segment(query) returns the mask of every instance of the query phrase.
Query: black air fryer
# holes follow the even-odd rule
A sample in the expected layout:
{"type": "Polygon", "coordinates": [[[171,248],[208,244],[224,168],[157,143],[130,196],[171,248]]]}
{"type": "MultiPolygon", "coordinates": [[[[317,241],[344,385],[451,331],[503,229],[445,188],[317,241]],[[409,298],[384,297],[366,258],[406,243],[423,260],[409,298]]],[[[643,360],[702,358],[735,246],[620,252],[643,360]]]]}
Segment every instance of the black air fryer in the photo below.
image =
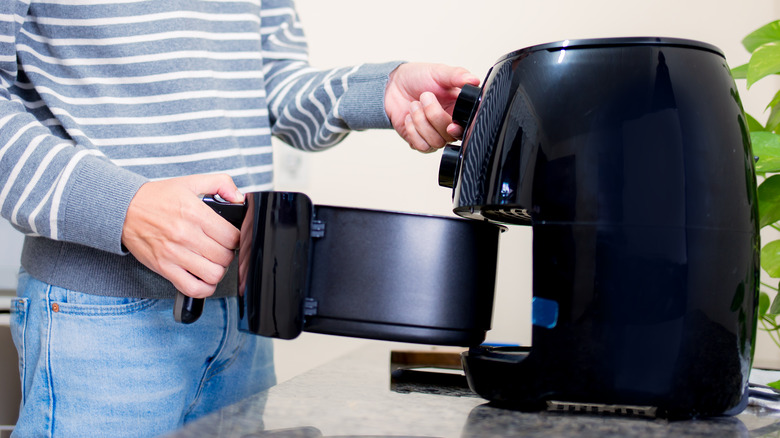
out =
{"type": "Polygon", "coordinates": [[[454,211],[463,217],[499,223],[533,226],[533,337],[530,349],[474,347],[462,358],[470,385],[480,396],[499,404],[519,409],[610,407],[674,418],[738,413],[745,405],[755,335],[759,272],[759,242],[754,166],[746,123],[737,91],[722,52],[701,42],[664,38],[618,38],[559,42],[526,48],[504,56],[493,66],[481,88],[464,88],[454,116],[467,128],[461,147],[449,146],[442,159],[440,183],[453,188],[454,211]]]}

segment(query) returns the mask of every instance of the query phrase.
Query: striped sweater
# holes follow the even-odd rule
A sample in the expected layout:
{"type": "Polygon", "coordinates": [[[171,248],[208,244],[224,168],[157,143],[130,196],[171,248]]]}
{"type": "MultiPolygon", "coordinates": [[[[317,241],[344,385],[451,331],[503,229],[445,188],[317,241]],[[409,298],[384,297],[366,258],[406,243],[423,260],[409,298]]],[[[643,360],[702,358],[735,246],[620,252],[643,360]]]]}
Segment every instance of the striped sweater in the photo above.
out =
{"type": "MultiPolygon", "coordinates": [[[[307,64],[307,44],[291,0],[1,0],[0,5],[0,214],[26,235],[21,265],[33,276],[54,285],[95,294],[152,298],[173,297],[173,286],[122,251],[121,236],[126,209],[138,188],[147,181],[201,173],[228,173],[245,193],[272,188],[271,135],[305,150],[320,150],[338,143],[352,130],[390,127],[382,102],[388,74],[398,63],[367,65],[341,69],[317,70],[307,64]]],[[[219,287],[218,295],[231,293],[232,283],[219,287]]]]}

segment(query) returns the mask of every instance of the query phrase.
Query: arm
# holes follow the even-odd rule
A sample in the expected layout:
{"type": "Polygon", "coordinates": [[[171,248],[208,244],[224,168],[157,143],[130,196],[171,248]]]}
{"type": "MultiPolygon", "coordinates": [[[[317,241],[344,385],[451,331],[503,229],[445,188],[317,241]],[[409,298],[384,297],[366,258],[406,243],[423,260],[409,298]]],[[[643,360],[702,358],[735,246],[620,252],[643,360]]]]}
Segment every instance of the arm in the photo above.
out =
{"type": "Polygon", "coordinates": [[[462,86],[467,83],[475,85],[480,81],[464,69],[441,65],[393,62],[384,64],[366,64],[354,67],[329,70],[315,70],[308,65],[305,39],[291,0],[273,0],[262,3],[267,12],[263,16],[263,56],[265,60],[264,72],[274,135],[292,145],[305,150],[319,150],[338,144],[350,131],[377,128],[394,128],[415,149],[426,152],[440,148],[462,134],[462,130],[451,122],[452,108],[462,86]]]}
{"type": "MultiPolygon", "coordinates": [[[[199,201],[198,193],[219,193],[230,201],[240,201],[241,197],[229,177],[219,176],[150,181],[145,177],[115,164],[99,150],[94,138],[85,134],[77,123],[62,124],[74,118],[63,107],[70,101],[87,101],[85,105],[73,104],[72,108],[89,108],[88,97],[97,94],[79,91],[89,87],[86,82],[75,79],[67,67],[67,59],[54,60],[48,54],[49,47],[45,38],[34,38],[19,29],[27,20],[29,5],[22,1],[9,0],[0,4],[0,213],[25,234],[82,245],[117,254],[126,254],[128,250],[146,266],[170,280],[177,289],[199,296],[209,295],[229,264],[237,239],[236,230],[199,201]],[[24,83],[35,74],[36,87],[24,83]]],[[[114,129],[107,137],[116,137],[114,129]]]]}
{"type": "Polygon", "coordinates": [[[289,144],[301,149],[312,151],[321,150],[332,146],[343,140],[350,131],[377,128],[387,128],[391,126],[383,107],[384,88],[389,74],[400,63],[374,64],[327,70],[316,70],[308,64],[308,49],[301,26],[291,0],[268,0],[263,2],[264,12],[261,23],[263,31],[262,44],[264,63],[264,72],[273,134],[289,144]]]}
{"type": "Polygon", "coordinates": [[[121,253],[120,238],[125,210],[135,192],[145,180],[138,176],[118,168],[97,151],[83,147],[69,137],[65,130],[55,124],[45,125],[40,120],[54,120],[38,94],[24,89],[24,78],[18,75],[16,43],[29,6],[26,2],[10,0],[0,3],[0,213],[17,228],[28,234],[77,243],[116,253],[121,253]],[[24,96],[24,103],[19,96],[24,96]]]}

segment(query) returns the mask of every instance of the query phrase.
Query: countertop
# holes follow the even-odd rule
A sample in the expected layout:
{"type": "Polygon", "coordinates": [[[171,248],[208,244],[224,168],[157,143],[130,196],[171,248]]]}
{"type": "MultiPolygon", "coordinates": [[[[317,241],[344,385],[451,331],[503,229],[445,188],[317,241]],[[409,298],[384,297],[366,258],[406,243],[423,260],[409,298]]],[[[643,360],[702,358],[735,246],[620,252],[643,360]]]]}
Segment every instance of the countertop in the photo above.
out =
{"type": "Polygon", "coordinates": [[[386,343],[373,343],[265,391],[187,425],[169,437],[259,437],[292,438],[381,436],[408,437],[469,437],[478,438],[512,436],[545,437],[557,436],[608,437],[751,437],[780,436],[780,413],[751,406],[739,416],[680,421],[599,414],[583,414],[548,412],[526,413],[493,407],[457,382],[460,376],[445,377],[442,384],[391,383],[390,349],[397,349],[397,345],[386,343]]]}

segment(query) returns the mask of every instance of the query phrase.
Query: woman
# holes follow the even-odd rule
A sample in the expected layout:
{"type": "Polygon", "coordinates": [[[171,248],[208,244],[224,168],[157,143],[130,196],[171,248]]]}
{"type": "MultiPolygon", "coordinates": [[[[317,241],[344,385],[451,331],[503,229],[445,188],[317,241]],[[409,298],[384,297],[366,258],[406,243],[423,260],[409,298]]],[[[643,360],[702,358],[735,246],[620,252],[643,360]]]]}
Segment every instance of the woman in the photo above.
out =
{"type": "Polygon", "coordinates": [[[11,327],[20,357],[23,400],[15,433],[20,436],[132,435],[155,436],[275,384],[270,340],[237,332],[234,265],[238,231],[199,201],[202,194],[215,193],[232,202],[242,202],[244,192],[272,189],[271,135],[305,150],[320,150],[335,145],[353,130],[393,127],[413,149],[430,153],[462,134],[448,115],[461,86],[479,81],[463,69],[439,65],[388,63],[319,71],[308,65],[305,39],[291,0],[170,0],[10,0],[0,6],[0,213],[26,235],[11,327]],[[198,298],[210,298],[199,321],[190,325],[175,324],[171,313],[176,291],[198,298]]]}

